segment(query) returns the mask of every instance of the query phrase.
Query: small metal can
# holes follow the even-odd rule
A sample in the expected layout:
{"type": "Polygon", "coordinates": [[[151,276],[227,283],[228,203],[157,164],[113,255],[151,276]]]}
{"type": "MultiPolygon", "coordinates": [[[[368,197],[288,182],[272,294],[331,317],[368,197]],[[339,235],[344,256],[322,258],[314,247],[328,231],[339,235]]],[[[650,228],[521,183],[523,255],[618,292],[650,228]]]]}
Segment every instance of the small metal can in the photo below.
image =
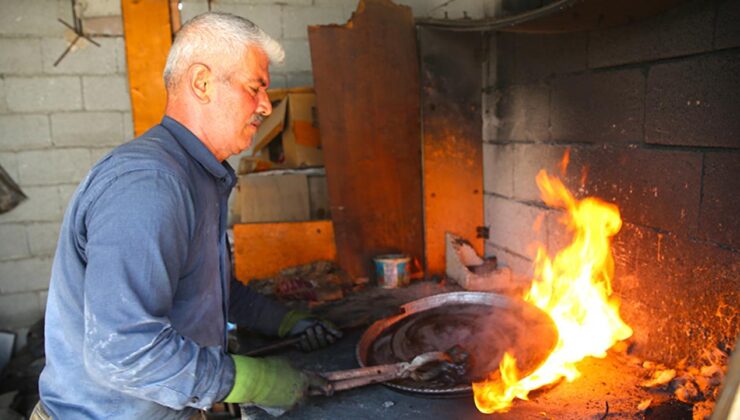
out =
{"type": "Polygon", "coordinates": [[[375,264],[378,286],[385,288],[394,288],[406,286],[409,282],[409,266],[410,260],[409,256],[402,254],[387,254],[378,256],[373,259],[375,264]]]}

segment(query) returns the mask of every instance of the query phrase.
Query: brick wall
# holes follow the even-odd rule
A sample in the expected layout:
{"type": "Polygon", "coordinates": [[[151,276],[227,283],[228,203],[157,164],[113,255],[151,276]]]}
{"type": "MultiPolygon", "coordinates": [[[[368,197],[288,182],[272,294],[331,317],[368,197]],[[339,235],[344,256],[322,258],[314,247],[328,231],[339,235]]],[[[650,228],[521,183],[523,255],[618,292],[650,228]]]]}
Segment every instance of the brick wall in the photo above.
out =
{"type": "Polygon", "coordinates": [[[689,1],[661,15],[634,24],[592,32],[554,35],[493,34],[488,87],[484,97],[484,160],[487,222],[492,230],[486,249],[524,276],[530,276],[535,243],[541,242],[554,249],[568,241],[557,221],[558,212],[543,205],[533,177],[543,167],[553,174],[566,147],[571,149],[571,162],[565,183],[580,197],[594,195],[619,205],[625,225],[614,241],[618,275],[614,285],[623,298],[622,315],[635,329],[636,348],[645,355],[668,361],[696,357],[705,346],[732,346],[739,331],[737,313],[740,284],[740,199],[740,117],[740,0],[689,1]],[[540,229],[531,229],[536,220],[540,229]],[[585,170],[586,183],[580,182],[585,170]]]}
{"type": "MultiPolygon", "coordinates": [[[[85,42],[78,43],[79,48],[69,53],[57,67],[53,65],[67,45],[70,34],[57,18],[72,22],[70,2],[65,0],[2,0],[0,18],[0,163],[29,198],[11,211],[0,216],[0,329],[27,327],[42,316],[48,287],[50,267],[64,210],[69,198],[92,164],[107,151],[132,136],[132,129],[123,40],[121,36],[95,38],[100,48],[85,42]]],[[[91,11],[85,16],[120,14],[119,2],[108,1],[95,12],[91,11]]]]}

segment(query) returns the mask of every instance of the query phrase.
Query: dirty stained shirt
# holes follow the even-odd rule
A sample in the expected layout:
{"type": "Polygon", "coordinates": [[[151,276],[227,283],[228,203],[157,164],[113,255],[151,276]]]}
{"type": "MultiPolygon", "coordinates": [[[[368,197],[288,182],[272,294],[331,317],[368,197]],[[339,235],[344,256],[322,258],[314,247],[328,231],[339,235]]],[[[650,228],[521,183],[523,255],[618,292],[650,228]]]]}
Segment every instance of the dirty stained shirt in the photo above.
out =
{"type": "Polygon", "coordinates": [[[206,408],[226,397],[234,383],[234,364],[226,352],[226,319],[266,334],[276,334],[286,309],[233,280],[226,236],[227,200],[237,178],[227,162],[220,163],[198,138],[175,120],[167,117],[140,137],[113,150],[96,164],[76,191],[65,214],[53,265],[47,304],[45,333],[46,363],[39,382],[42,403],[53,418],[113,418],[140,419],[189,418],[196,409],[206,408]]]}

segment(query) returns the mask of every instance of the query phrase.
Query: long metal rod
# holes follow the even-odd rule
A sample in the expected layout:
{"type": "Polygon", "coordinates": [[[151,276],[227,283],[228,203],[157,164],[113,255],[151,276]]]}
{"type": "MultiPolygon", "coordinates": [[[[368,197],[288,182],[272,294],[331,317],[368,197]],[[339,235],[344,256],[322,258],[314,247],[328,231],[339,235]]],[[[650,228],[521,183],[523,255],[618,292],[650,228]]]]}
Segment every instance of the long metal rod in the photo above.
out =
{"type": "MultiPolygon", "coordinates": [[[[359,368],[332,372],[323,373],[319,374],[329,381],[332,393],[337,391],[341,391],[402,378],[408,376],[412,367],[411,363],[403,362],[398,363],[359,368]]],[[[310,390],[310,395],[324,395],[324,390],[310,390]]]]}
{"type": "Polygon", "coordinates": [[[341,381],[363,377],[383,376],[390,375],[394,377],[404,371],[408,370],[410,365],[404,362],[399,363],[358,368],[331,372],[321,374],[323,377],[330,381],[341,381]]]}
{"type": "Polygon", "coordinates": [[[58,58],[53,64],[55,68],[71,50],[75,44],[80,38],[80,36],[76,36],[68,45],[61,55],[58,58]]]}
{"type": "Polygon", "coordinates": [[[257,348],[248,351],[243,353],[243,355],[252,357],[265,355],[280,350],[293,346],[297,344],[301,341],[302,336],[297,336],[295,337],[291,337],[257,348]]]}
{"type": "Polygon", "coordinates": [[[433,18],[417,19],[416,24],[421,26],[453,31],[490,31],[523,23],[553,14],[562,10],[573,6],[576,2],[585,0],[559,0],[554,3],[526,12],[512,16],[505,17],[474,20],[466,19],[439,19],[433,18]]]}
{"type": "MultiPolygon", "coordinates": [[[[256,348],[250,350],[240,354],[251,357],[264,355],[296,345],[301,341],[302,336],[297,336],[285,338],[275,342],[256,348]]],[[[348,323],[336,326],[339,330],[344,332],[351,329],[366,325],[372,321],[367,315],[348,323]]]]}
{"type": "Polygon", "coordinates": [[[334,392],[352,389],[373,384],[385,382],[392,380],[399,379],[399,373],[393,372],[390,372],[380,375],[361,377],[339,381],[331,385],[334,392]]]}

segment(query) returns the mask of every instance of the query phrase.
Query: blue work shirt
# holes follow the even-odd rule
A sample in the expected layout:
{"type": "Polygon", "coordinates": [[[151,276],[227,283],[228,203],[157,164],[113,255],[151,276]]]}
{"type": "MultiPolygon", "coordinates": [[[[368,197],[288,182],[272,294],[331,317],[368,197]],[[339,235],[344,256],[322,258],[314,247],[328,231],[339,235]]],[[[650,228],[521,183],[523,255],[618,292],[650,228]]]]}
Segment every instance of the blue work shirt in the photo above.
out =
{"type": "Polygon", "coordinates": [[[48,413],[55,418],[155,419],[191,417],[195,408],[204,409],[226,397],[234,383],[234,364],[227,352],[226,319],[264,333],[276,334],[286,309],[233,280],[226,236],[228,198],[237,178],[228,163],[220,163],[197,137],[175,120],[167,117],[140,137],[113,150],[98,162],[79,186],[66,211],[52,269],[46,312],[45,342],[46,364],[39,381],[41,400],[48,413]]]}

